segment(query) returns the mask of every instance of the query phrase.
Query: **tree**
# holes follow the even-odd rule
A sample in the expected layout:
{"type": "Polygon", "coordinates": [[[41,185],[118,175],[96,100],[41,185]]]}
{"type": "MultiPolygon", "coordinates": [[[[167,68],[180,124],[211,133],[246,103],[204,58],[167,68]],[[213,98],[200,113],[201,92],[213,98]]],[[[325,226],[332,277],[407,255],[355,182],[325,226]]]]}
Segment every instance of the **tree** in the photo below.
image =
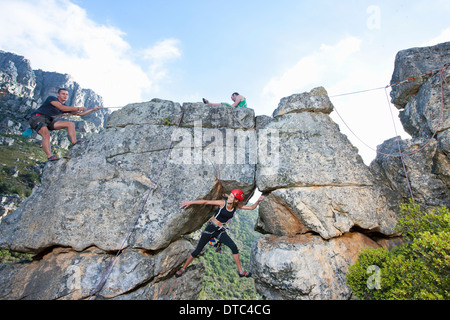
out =
{"type": "Polygon", "coordinates": [[[400,218],[395,229],[402,233],[406,242],[390,251],[384,248],[363,250],[360,254],[356,263],[350,267],[346,278],[348,286],[353,290],[354,295],[361,299],[440,299],[450,299],[450,211],[445,207],[423,213],[419,205],[411,202],[400,206],[400,218]]]}

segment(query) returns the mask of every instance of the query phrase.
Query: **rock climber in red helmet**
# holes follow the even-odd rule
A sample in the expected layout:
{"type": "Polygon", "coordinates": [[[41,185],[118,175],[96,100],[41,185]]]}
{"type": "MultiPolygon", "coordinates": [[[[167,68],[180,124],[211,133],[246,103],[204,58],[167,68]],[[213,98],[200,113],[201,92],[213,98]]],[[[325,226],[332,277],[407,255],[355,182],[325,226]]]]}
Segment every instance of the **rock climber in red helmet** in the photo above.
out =
{"type": "Polygon", "coordinates": [[[248,206],[241,203],[244,200],[245,196],[242,190],[238,189],[233,189],[226,200],[206,200],[184,201],[181,203],[181,207],[185,209],[192,205],[208,205],[219,206],[217,213],[209,221],[204,231],[203,232],[196,248],[188,258],[184,265],[175,275],[178,278],[183,274],[188,266],[200,253],[206,244],[213,238],[217,238],[222,243],[229,247],[233,254],[233,258],[236,263],[240,277],[249,277],[252,275],[248,272],[243,270],[241,264],[239,256],[239,251],[236,245],[226,232],[225,225],[228,221],[232,219],[237,209],[238,210],[253,210],[266,198],[262,196],[252,205],[248,206]]]}

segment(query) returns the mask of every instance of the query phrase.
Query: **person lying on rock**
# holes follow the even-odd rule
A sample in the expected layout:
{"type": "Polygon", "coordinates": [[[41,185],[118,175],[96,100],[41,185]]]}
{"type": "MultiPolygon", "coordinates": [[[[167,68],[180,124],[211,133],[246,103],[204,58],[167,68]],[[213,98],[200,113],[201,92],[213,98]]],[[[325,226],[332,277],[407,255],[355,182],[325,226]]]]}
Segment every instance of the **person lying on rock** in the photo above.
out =
{"type": "Polygon", "coordinates": [[[86,107],[71,107],[64,104],[68,99],[69,96],[68,89],[60,88],[57,93],[57,97],[53,96],[49,96],[41,106],[29,115],[29,120],[30,127],[42,137],[42,147],[48,158],[48,161],[54,161],[60,159],[52,155],[50,143],[50,131],[57,130],[67,129],[69,138],[73,146],[82,143],[77,141],[74,122],[56,119],[64,115],[69,115],[84,116],[94,111],[101,109],[102,108],[98,106],[92,109],[86,111],[86,107]]]}
{"type": "Polygon", "coordinates": [[[234,242],[227,233],[225,227],[226,223],[232,219],[237,209],[238,210],[252,210],[256,208],[260,202],[264,200],[264,196],[260,197],[257,202],[249,206],[239,203],[244,200],[244,194],[242,190],[238,189],[233,189],[225,202],[225,200],[206,200],[184,201],[181,203],[181,207],[185,209],[192,205],[207,205],[220,206],[214,217],[210,219],[203,232],[196,248],[187,259],[183,267],[175,274],[176,278],[182,276],[189,264],[200,254],[202,250],[209,241],[214,238],[229,247],[232,251],[233,257],[238,269],[238,273],[240,277],[250,277],[251,273],[243,270],[241,264],[239,256],[239,250],[234,242]]]}
{"type": "Polygon", "coordinates": [[[234,103],[231,105],[227,103],[223,102],[224,103],[211,103],[207,100],[203,98],[203,102],[208,105],[215,106],[222,106],[222,105],[236,108],[239,107],[247,107],[247,105],[246,98],[239,94],[239,93],[236,92],[232,94],[231,98],[234,103]]]}

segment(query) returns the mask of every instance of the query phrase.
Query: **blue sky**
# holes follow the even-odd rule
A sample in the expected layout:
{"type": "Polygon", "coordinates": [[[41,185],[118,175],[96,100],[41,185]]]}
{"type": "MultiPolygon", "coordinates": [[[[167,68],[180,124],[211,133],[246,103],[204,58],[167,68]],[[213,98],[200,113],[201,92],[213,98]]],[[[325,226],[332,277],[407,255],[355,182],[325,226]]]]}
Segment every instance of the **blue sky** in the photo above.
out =
{"type": "MultiPolygon", "coordinates": [[[[70,74],[84,87],[90,88],[103,96],[107,107],[118,107],[130,103],[150,100],[155,97],[180,102],[197,102],[203,97],[215,102],[230,102],[230,93],[237,91],[246,96],[250,107],[258,114],[271,115],[282,97],[311,90],[318,86],[324,86],[330,95],[388,85],[392,74],[395,55],[399,50],[450,41],[450,0],[404,1],[348,1],[248,0],[234,1],[198,0],[194,1],[168,0],[0,0],[2,15],[0,22],[0,49],[23,55],[31,61],[33,68],[70,74]]],[[[374,148],[385,140],[395,136],[384,90],[370,93],[341,98],[333,98],[332,102],[353,130],[361,139],[374,148]]],[[[367,163],[375,156],[374,152],[359,143],[333,113],[333,118],[356,146],[367,163]]]]}

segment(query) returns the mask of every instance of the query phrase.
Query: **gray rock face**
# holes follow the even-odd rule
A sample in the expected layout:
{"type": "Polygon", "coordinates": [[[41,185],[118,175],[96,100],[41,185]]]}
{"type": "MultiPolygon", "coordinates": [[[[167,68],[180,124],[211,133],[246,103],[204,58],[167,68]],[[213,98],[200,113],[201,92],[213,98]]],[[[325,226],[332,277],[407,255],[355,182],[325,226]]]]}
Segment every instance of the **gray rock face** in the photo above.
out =
{"type": "MultiPolygon", "coordinates": [[[[400,113],[400,118],[405,129],[413,137],[423,138],[439,137],[450,128],[450,108],[448,104],[450,100],[450,93],[444,81],[442,89],[441,85],[442,83],[440,74],[438,73],[427,80],[419,89],[416,95],[410,96],[408,102],[400,113]],[[442,105],[442,93],[444,96],[444,105],[442,105]]],[[[450,68],[446,68],[442,74],[447,83],[450,83],[450,68]]]]}
{"type": "Polygon", "coordinates": [[[411,135],[413,139],[400,141],[400,145],[410,184],[408,185],[400,157],[391,157],[382,154],[399,155],[398,144],[395,138],[386,141],[378,147],[379,154],[370,166],[376,177],[385,185],[396,192],[404,201],[411,197],[411,191],[415,200],[426,208],[432,208],[450,205],[450,181],[449,177],[450,167],[450,92],[447,85],[450,81],[450,41],[432,47],[416,48],[401,51],[397,54],[395,69],[391,83],[396,82],[402,78],[434,69],[441,68],[441,71],[420,79],[413,83],[407,83],[394,87],[391,95],[395,104],[400,108],[400,119],[406,131],[411,135]],[[446,63],[447,67],[442,68],[446,63]]]}
{"type": "MultiPolygon", "coordinates": [[[[30,264],[0,265],[0,299],[83,299],[88,297],[98,284],[106,267],[129,233],[133,231],[111,274],[95,297],[103,299],[194,299],[198,296],[203,270],[202,265],[193,265],[180,280],[172,277],[194,247],[183,237],[197,229],[213,214],[210,207],[194,206],[185,211],[179,208],[181,200],[217,199],[234,188],[240,188],[249,196],[256,187],[268,197],[260,205],[256,229],[264,235],[252,245],[251,266],[257,291],[268,299],[349,299],[352,295],[345,282],[345,274],[362,248],[384,246],[390,248],[401,241],[394,229],[397,219],[395,211],[401,201],[408,201],[409,188],[400,158],[383,155],[399,153],[396,138],[386,141],[378,147],[379,154],[368,169],[355,149],[329,116],[333,107],[323,87],[283,98],[271,118],[256,117],[252,109],[211,108],[200,103],[181,104],[157,99],[143,103],[131,104],[111,114],[106,129],[91,137],[81,146],[73,147],[68,159],[46,165],[41,186],[15,211],[4,218],[0,225],[0,248],[39,254],[40,258],[30,264]]],[[[449,205],[450,162],[449,158],[448,87],[444,91],[444,109],[439,102],[441,79],[437,73],[419,81],[393,87],[393,102],[402,110],[400,119],[413,139],[400,142],[411,188],[417,202],[426,207],[449,205]]],[[[397,56],[393,83],[444,64],[448,55],[448,43],[434,47],[401,51],[397,56]]],[[[29,90],[29,80],[17,92],[29,90]]],[[[12,77],[25,74],[18,67],[12,77]]],[[[443,70],[444,77],[449,81],[449,70],[443,70]]]]}
{"type": "Polygon", "coordinates": [[[275,161],[269,162],[265,159],[260,159],[257,174],[257,184],[261,191],[268,191],[282,187],[307,186],[352,185],[367,185],[371,183],[371,173],[364,164],[355,147],[351,145],[347,137],[340,133],[337,126],[328,115],[316,112],[288,113],[281,117],[276,118],[266,126],[265,130],[275,133],[268,140],[260,139],[259,149],[267,149],[263,144],[269,144],[273,146],[278,146],[275,161]]]}
{"type": "MultiPolygon", "coordinates": [[[[120,258],[126,260],[124,268],[134,270],[129,279],[122,279],[122,267],[115,267],[116,282],[106,283],[99,296],[109,299],[144,298],[153,297],[170,298],[158,292],[156,287],[141,288],[141,283],[148,283],[170,291],[169,284],[173,286],[171,290],[176,291],[179,298],[188,299],[197,296],[200,289],[192,290],[192,286],[200,288],[202,267],[194,267],[187,278],[195,279],[196,283],[187,285],[187,281],[179,282],[170,279],[192,250],[192,246],[174,246],[182,235],[188,234],[200,228],[212,214],[212,207],[194,206],[185,211],[179,207],[182,200],[209,199],[220,199],[223,193],[239,187],[248,195],[254,190],[255,163],[245,163],[226,162],[226,156],[231,152],[249,154],[249,150],[232,140],[232,144],[221,144],[228,138],[240,137],[240,123],[234,124],[230,108],[221,107],[216,110],[202,104],[186,104],[184,108],[185,119],[180,105],[169,101],[156,100],[146,103],[129,105],[112,114],[106,129],[72,150],[70,157],[48,165],[44,173],[42,184],[14,213],[7,216],[0,225],[0,247],[16,251],[37,253],[45,252],[54,248],[71,248],[72,262],[64,262],[65,269],[75,267],[74,262],[96,247],[96,255],[78,266],[82,275],[81,283],[86,285],[79,288],[70,297],[85,298],[104,269],[91,264],[108,256],[108,252],[114,252],[120,249],[129,232],[133,231],[120,258]],[[164,257],[155,262],[152,257],[147,264],[146,251],[151,256],[164,257]],[[167,259],[178,257],[176,262],[167,265],[167,259]],[[210,121],[210,116],[217,114],[222,117],[210,121]],[[143,268],[143,274],[135,270],[138,266],[143,268]],[[206,127],[194,126],[203,123],[206,127]],[[168,281],[163,287],[162,280],[168,281]],[[157,272],[151,268],[163,270],[157,272]],[[164,273],[158,279],[159,272],[164,273]]],[[[243,109],[235,113],[237,118],[253,126],[255,117],[252,109],[243,109]]],[[[41,292],[35,296],[58,298],[60,290],[66,294],[67,289],[56,288],[50,293],[41,292]]],[[[65,275],[57,273],[53,275],[61,281],[65,275]]],[[[256,139],[256,133],[251,130],[249,138],[256,139]]],[[[35,267],[40,270],[42,262],[35,267]]],[[[16,271],[29,273],[34,271],[16,271]]]]}
{"type": "MultiPolygon", "coordinates": [[[[252,271],[255,275],[255,285],[260,294],[270,299],[347,299],[352,295],[345,283],[345,274],[348,268],[356,259],[361,248],[380,246],[363,234],[351,232],[355,229],[375,232],[386,237],[395,236],[396,215],[392,210],[390,204],[392,200],[365,165],[355,149],[328,115],[333,108],[324,88],[317,88],[309,92],[283,99],[274,114],[275,118],[265,128],[277,131],[266,143],[278,147],[278,157],[275,165],[259,158],[256,179],[258,188],[268,193],[268,197],[260,206],[257,230],[268,235],[255,242],[252,248],[252,271]]],[[[266,147],[260,144],[259,148],[266,147]]]]}
{"type": "Polygon", "coordinates": [[[320,111],[330,112],[332,106],[323,88],[317,88],[308,93],[297,95],[295,101],[302,101],[309,106],[298,103],[298,109],[294,109],[290,99],[282,99],[278,110],[289,110],[289,112],[274,112],[279,115],[265,128],[274,131],[278,134],[268,139],[268,144],[279,146],[277,164],[272,163],[266,164],[263,158],[258,162],[256,183],[259,189],[270,194],[267,201],[261,204],[260,213],[259,229],[268,233],[282,235],[310,231],[318,233],[325,239],[340,236],[355,226],[370,230],[377,230],[387,235],[394,234],[392,226],[396,222],[394,213],[389,209],[388,202],[382,193],[382,189],[376,184],[371,172],[365,165],[355,149],[327,114],[320,111]],[[286,211],[283,216],[290,216],[288,220],[274,218],[273,210],[276,206],[280,211],[286,211]],[[300,228],[296,231],[291,230],[294,225],[300,228]]]}
{"type": "Polygon", "coordinates": [[[288,97],[282,98],[278,107],[273,113],[273,117],[278,117],[288,113],[316,112],[328,114],[332,112],[334,107],[328,97],[326,90],[322,86],[314,89],[308,94],[295,94],[288,97]]]}
{"type": "Polygon", "coordinates": [[[270,235],[263,236],[260,240],[253,244],[252,249],[251,269],[254,274],[256,290],[265,298],[279,300],[343,300],[351,298],[351,292],[345,284],[345,275],[349,266],[355,262],[361,249],[369,247],[378,248],[379,245],[367,237],[359,233],[347,233],[346,235],[326,241],[319,236],[308,234],[291,237],[277,237],[270,235]]]}
{"type": "MultiPolygon", "coordinates": [[[[401,240],[395,237],[396,216],[393,209],[410,197],[410,187],[416,201],[426,208],[450,205],[449,173],[449,110],[450,94],[438,71],[406,83],[394,86],[391,94],[395,105],[401,109],[400,117],[406,131],[413,136],[413,140],[399,141],[409,180],[408,184],[400,157],[384,156],[399,154],[397,138],[390,139],[377,148],[379,152],[369,169],[362,164],[356,151],[326,115],[333,109],[323,89],[315,89],[310,92],[282,99],[279,106],[267,128],[276,127],[278,143],[279,155],[276,164],[264,165],[264,159],[259,159],[257,171],[257,186],[268,193],[268,199],[260,205],[260,214],[256,229],[267,234],[252,246],[252,271],[255,275],[255,285],[260,294],[270,299],[350,299],[351,293],[345,285],[345,274],[349,265],[353,264],[361,248],[383,246],[390,248],[401,240]],[[377,243],[354,231],[377,232],[377,243]]],[[[398,53],[392,80],[393,84],[444,66],[450,62],[450,42],[433,47],[408,49],[398,53]]],[[[446,67],[441,75],[449,82],[449,71],[446,67]]]]}
{"type": "MultiPolygon", "coordinates": [[[[371,163],[371,168],[380,181],[399,194],[404,202],[413,194],[415,201],[426,207],[434,208],[441,206],[450,206],[450,191],[448,181],[448,173],[450,168],[448,160],[438,149],[438,142],[434,139],[430,140],[425,138],[417,138],[400,142],[402,153],[411,155],[405,156],[403,160],[407,169],[409,185],[405,175],[400,157],[390,157],[379,154],[375,160],[371,163]],[[419,148],[423,148],[420,152],[416,152],[419,148]],[[435,167],[438,163],[441,167],[435,167]]],[[[378,150],[386,154],[398,154],[398,143],[396,137],[386,141],[378,147],[378,150]]]]}
{"type": "Polygon", "coordinates": [[[387,208],[386,199],[376,187],[360,187],[352,186],[350,187],[303,187],[279,189],[272,192],[267,202],[261,204],[260,215],[260,223],[262,223],[262,229],[271,234],[284,235],[291,235],[300,233],[311,232],[320,234],[324,240],[340,236],[349,231],[354,227],[380,232],[386,235],[395,235],[393,228],[396,222],[395,214],[387,208]],[[289,209],[291,218],[294,222],[274,218],[272,207],[280,204],[284,207],[289,209]],[[301,227],[292,231],[292,225],[297,225],[301,227]]]}
{"type": "MultiPolygon", "coordinates": [[[[70,300],[90,298],[99,284],[102,277],[115,257],[93,248],[80,252],[65,248],[57,248],[44,256],[41,260],[25,264],[0,265],[0,298],[11,300],[23,299],[42,300],[70,300]]],[[[126,250],[116,261],[114,267],[101,288],[101,292],[93,297],[103,299],[139,299],[146,300],[150,299],[159,300],[196,299],[202,287],[197,284],[201,280],[202,266],[198,265],[188,270],[178,284],[174,285],[173,270],[184,261],[186,254],[193,250],[192,245],[184,239],[173,243],[164,250],[158,253],[148,253],[143,250],[126,250]],[[188,290],[177,292],[174,288],[181,287],[181,283],[188,290]],[[140,290],[132,290],[138,286],[140,290]]]]}
{"type": "Polygon", "coordinates": [[[446,42],[434,46],[418,48],[411,48],[398,52],[395,61],[395,67],[391,81],[391,85],[408,79],[412,77],[417,77],[413,81],[397,86],[392,87],[391,95],[392,101],[400,110],[410,101],[410,98],[416,94],[421,86],[428,80],[430,76],[425,74],[432,70],[440,69],[446,64],[450,63],[450,42],[446,42]]]}

